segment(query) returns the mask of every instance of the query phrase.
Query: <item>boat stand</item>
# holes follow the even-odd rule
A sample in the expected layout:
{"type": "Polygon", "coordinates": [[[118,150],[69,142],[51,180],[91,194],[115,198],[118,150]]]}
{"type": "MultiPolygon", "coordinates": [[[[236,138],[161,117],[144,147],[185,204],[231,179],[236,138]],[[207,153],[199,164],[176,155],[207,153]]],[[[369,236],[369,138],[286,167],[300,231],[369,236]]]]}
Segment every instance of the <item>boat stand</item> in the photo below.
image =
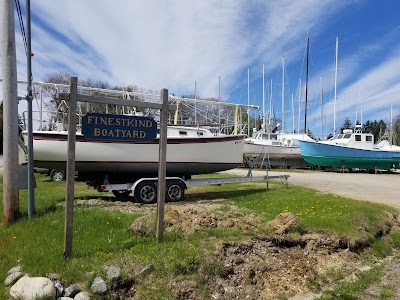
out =
{"type": "Polygon", "coordinates": [[[374,174],[382,174],[382,173],[381,169],[377,168],[379,167],[375,165],[374,168],[374,174]]]}
{"type": "Polygon", "coordinates": [[[345,172],[349,173],[349,172],[344,163],[343,161],[342,163],[342,167],[341,165],[340,173],[345,173],[345,172]]]}

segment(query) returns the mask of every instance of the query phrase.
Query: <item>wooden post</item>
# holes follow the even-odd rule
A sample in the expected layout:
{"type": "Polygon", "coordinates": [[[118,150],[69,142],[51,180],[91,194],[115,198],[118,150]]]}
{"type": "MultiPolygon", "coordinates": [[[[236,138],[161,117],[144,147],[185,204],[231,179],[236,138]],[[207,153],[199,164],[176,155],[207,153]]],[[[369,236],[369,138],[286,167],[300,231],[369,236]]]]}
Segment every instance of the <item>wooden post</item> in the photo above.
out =
{"type": "Polygon", "coordinates": [[[158,170],[157,207],[157,221],[156,236],[157,242],[161,242],[163,237],[164,229],[164,214],[166,182],[166,165],[167,143],[167,130],[168,108],[168,89],[162,89],[161,92],[162,107],[160,115],[160,126],[159,149],[159,166],[158,170]]]}
{"type": "Polygon", "coordinates": [[[1,16],[2,58],[3,88],[3,125],[4,164],[3,168],[4,172],[3,177],[3,224],[8,225],[16,221],[19,216],[19,202],[18,179],[18,105],[17,82],[16,52],[15,39],[14,6],[14,0],[5,0],[1,2],[1,16]]]}
{"type": "Polygon", "coordinates": [[[69,113],[68,120],[68,147],[67,158],[66,181],[66,188],[65,219],[64,242],[64,257],[70,257],[72,253],[73,225],[74,192],[75,174],[75,153],[76,131],[76,119],[77,97],[77,84],[78,80],[77,77],[71,77],[70,80],[69,113]]]}

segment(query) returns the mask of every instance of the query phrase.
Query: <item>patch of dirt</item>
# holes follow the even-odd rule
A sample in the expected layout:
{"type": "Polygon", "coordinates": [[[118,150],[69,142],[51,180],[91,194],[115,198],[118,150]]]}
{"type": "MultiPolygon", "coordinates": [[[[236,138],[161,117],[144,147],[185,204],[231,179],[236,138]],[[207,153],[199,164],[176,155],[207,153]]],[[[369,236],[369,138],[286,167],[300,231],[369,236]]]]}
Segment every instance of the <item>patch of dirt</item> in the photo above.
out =
{"type": "MultiPolygon", "coordinates": [[[[270,228],[271,235],[258,237],[238,242],[222,242],[214,253],[203,256],[195,277],[181,280],[171,280],[170,287],[177,299],[211,299],[229,300],[234,299],[297,299],[312,299],[321,292],[344,278],[348,279],[370,268],[359,253],[365,245],[365,241],[360,243],[347,242],[332,234],[311,232],[299,235],[288,233],[291,226],[296,226],[296,219],[294,215],[287,213],[266,224],[262,224],[259,217],[247,210],[227,204],[224,199],[203,201],[185,202],[166,204],[165,217],[166,231],[179,231],[186,235],[202,228],[238,228],[244,231],[257,231],[261,226],[270,228]],[[197,285],[200,280],[211,293],[206,297],[198,290],[197,285]],[[340,274],[340,278],[334,275],[340,274]]],[[[156,205],[142,205],[129,202],[93,200],[77,201],[77,205],[94,206],[114,210],[145,214],[142,218],[137,219],[130,228],[135,234],[146,235],[154,233],[156,205]]],[[[361,299],[382,299],[381,293],[384,288],[390,289],[393,299],[400,299],[400,260],[398,255],[384,261],[385,275],[377,282],[365,290],[361,299]]],[[[398,229],[399,221],[397,217],[393,217],[389,227],[398,229]]],[[[386,227],[381,232],[389,232],[386,227]]]]}

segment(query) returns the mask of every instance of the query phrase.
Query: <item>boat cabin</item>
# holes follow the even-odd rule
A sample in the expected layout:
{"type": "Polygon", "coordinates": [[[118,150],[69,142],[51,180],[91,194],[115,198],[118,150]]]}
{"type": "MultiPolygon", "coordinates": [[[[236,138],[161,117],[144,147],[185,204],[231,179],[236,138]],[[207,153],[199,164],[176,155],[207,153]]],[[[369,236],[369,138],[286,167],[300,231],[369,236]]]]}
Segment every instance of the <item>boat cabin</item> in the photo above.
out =
{"type": "Polygon", "coordinates": [[[373,134],[369,133],[364,133],[358,130],[354,133],[352,129],[345,129],[342,134],[338,134],[334,136],[328,140],[321,143],[331,144],[348,147],[360,149],[371,150],[374,148],[374,138],[373,134]]]}

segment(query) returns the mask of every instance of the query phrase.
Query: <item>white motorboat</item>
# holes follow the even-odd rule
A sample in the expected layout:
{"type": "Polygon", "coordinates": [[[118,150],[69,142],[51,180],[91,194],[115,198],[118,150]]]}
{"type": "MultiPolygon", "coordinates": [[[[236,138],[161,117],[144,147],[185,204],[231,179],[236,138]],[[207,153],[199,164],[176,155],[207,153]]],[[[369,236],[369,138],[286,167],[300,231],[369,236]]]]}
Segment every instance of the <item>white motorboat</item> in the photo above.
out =
{"type": "Polygon", "coordinates": [[[364,133],[359,126],[354,132],[350,129],[345,129],[342,134],[338,134],[326,141],[315,142],[301,141],[300,143],[301,153],[305,160],[311,164],[326,167],[349,168],[355,168],[373,170],[388,170],[400,168],[400,146],[391,145],[386,141],[374,146],[374,136],[370,133],[364,133]]]}
{"type": "Polygon", "coordinates": [[[270,132],[259,131],[254,133],[252,137],[244,139],[244,153],[253,157],[257,164],[265,166],[282,167],[306,167],[310,165],[301,157],[299,144],[299,140],[313,141],[314,140],[305,134],[290,133],[270,132]]]}

